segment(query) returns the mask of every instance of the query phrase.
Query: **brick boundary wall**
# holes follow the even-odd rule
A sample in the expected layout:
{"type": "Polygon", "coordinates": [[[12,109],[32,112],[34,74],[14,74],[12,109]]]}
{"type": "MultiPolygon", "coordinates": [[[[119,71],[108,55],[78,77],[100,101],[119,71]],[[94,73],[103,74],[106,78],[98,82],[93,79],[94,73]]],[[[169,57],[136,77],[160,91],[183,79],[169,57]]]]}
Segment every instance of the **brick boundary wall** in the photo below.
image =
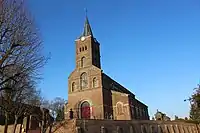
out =
{"type": "Polygon", "coordinates": [[[195,124],[191,123],[180,122],[174,121],[162,121],[140,120],[92,120],[85,120],[76,119],[72,120],[67,120],[65,121],[69,121],[67,125],[68,126],[64,126],[57,132],[55,133],[61,133],[61,131],[64,133],[64,132],[69,133],[200,133],[200,125],[195,124]],[[69,129],[73,129],[71,128],[75,128],[73,131],[69,131],[69,129]]]}
{"type": "Polygon", "coordinates": [[[84,131],[87,133],[200,133],[200,126],[196,124],[190,123],[181,122],[173,121],[161,121],[141,120],[142,121],[137,120],[133,121],[115,120],[76,120],[76,125],[79,129],[79,132],[77,133],[81,133],[84,131]]]}
{"type": "MultiPolygon", "coordinates": [[[[140,120],[142,121],[136,120],[87,120],[74,119],[72,120],[67,120],[60,122],[56,123],[54,127],[52,129],[52,133],[200,133],[200,125],[189,123],[173,121],[162,121],[140,120]]],[[[9,130],[8,133],[10,133],[12,126],[9,126],[9,130]]],[[[1,133],[3,130],[3,126],[1,126],[0,131],[1,133]]],[[[49,133],[48,129],[46,133],[49,133]]],[[[19,126],[17,129],[18,130],[19,126]]]]}

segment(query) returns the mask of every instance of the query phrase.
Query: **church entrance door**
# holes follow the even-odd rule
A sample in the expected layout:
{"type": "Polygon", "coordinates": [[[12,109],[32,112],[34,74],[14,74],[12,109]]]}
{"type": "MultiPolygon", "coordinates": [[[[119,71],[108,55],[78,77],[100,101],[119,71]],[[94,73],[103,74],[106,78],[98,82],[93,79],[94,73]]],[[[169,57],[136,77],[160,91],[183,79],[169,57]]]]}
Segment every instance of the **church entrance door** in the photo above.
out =
{"type": "Polygon", "coordinates": [[[88,119],[90,119],[91,113],[90,108],[90,104],[86,101],[82,103],[81,106],[81,118],[88,119]]]}

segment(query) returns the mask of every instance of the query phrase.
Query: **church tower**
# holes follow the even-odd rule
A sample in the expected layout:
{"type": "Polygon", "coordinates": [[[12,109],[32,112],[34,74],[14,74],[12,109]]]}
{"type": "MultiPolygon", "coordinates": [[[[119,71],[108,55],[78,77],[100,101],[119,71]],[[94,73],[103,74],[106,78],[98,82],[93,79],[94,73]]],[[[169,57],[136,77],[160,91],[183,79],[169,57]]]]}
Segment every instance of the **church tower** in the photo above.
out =
{"type": "Polygon", "coordinates": [[[94,38],[91,27],[89,23],[88,17],[87,16],[85,21],[84,28],[82,35],[76,40],[76,69],[79,69],[93,65],[99,68],[101,68],[100,57],[100,50],[98,41],[94,38]]]}
{"type": "MultiPolygon", "coordinates": [[[[102,73],[100,59],[100,44],[95,38],[92,32],[92,28],[91,27],[87,15],[86,18],[84,25],[83,33],[75,40],[76,50],[76,61],[75,59],[76,66],[74,70],[70,75],[68,79],[68,99],[67,112],[71,109],[75,112],[74,117],[80,119],[85,118],[89,119],[94,118],[102,118],[104,117],[103,112],[103,101],[102,80],[102,73]]],[[[67,114],[66,117],[68,116],[67,114]]]]}

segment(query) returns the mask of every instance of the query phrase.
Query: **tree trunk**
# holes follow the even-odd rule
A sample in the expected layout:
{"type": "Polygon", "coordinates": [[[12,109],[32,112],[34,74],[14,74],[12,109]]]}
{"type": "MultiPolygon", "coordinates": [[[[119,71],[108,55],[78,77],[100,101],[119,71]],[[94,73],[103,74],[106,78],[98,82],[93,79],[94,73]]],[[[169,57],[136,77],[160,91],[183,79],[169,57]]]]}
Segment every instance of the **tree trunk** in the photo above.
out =
{"type": "Polygon", "coordinates": [[[8,112],[5,112],[5,122],[4,133],[7,133],[8,127],[8,112]]]}
{"type": "Polygon", "coordinates": [[[52,123],[49,127],[49,133],[52,133],[52,128],[53,124],[52,123]]]}
{"type": "Polygon", "coordinates": [[[23,122],[21,125],[20,123],[20,128],[19,133],[22,133],[22,128],[23,122]]]}
{"type": "Polygon", "coordinates": [[[40,123],[40,133],[43,133],[43,119],[40,123]]]}
{"type": "Polygon", "coordinates": [[[8,125],[5,125],[4,128],[4,133],[7,133],[8,127],[8,125]]]}
{"type": "Polygon", "coordinates": [[[44,133],[45,125],[45,113],[43,107],[41,110],[42,115],[41,128],[41,133],[44,133]]]}
{"type": "Polygon", "coordinates": [[[13,127],[13,133],[17,132],[16,131],[17,124],[14,124],[13,127]]]}
{"type": "Polygon", "coordinates": [[[42,121],[42,125],[41,129],[42,133],[45,133],[44,129],[45,131],[45,124],[43,123],[45,123],[43,119],[42,121]]]}
{"type": "Polygon", "coordinates": [[[17,114],[16,116],[15,114],[15,121],[13,127],[13,133],[17,132],[16,131],[17,124],[18,118],[17,114]]]}

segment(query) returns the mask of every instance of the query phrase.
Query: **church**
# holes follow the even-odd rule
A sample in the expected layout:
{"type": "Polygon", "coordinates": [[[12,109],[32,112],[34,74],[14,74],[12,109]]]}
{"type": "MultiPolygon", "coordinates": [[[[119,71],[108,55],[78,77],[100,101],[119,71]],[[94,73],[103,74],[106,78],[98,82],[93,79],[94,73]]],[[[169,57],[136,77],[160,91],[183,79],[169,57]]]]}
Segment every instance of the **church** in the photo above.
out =
{"type": "Polygon", "coordinates": [[[68,102],[65,106],[65,119],[69,119],[69,110],[73,111],[73,117],[77,119],[102,119],[125,120],[149,120],[148,110],[148,106],[136,99],[134,94],[107,75],[103,71],[101,67],[100,54],[100,44],[94,36],[87,16],[86,18],[82,35],[78,37],[75,41],[76,49],[75,57],[76,68],[71,73],[68,78],[68,102]]]}

